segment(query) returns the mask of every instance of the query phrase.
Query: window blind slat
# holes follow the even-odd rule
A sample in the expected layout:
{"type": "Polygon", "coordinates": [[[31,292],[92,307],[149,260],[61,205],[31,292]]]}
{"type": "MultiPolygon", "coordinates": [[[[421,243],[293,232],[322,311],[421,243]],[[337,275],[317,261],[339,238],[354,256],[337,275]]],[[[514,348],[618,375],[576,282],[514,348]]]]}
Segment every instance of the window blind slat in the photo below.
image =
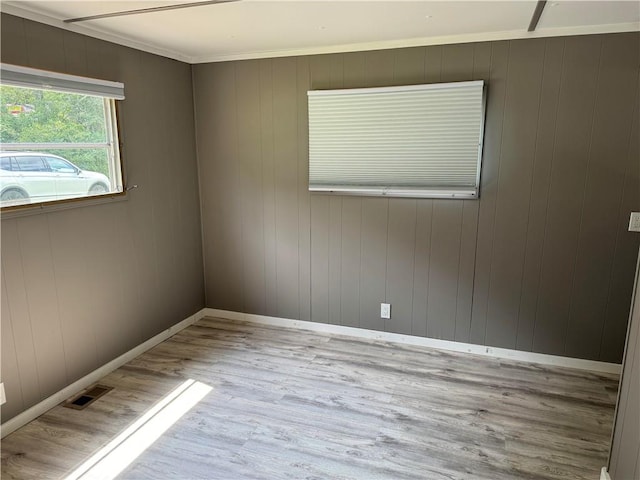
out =
{"type": "Polygon", "coordinates": [[[359,194],[413,196],[454,196],[477,197],[482,141],[484,110],[483,81],[431,85],[308,92],[309,122],[309,187],[311,191],[332,191],[359,194]]]}

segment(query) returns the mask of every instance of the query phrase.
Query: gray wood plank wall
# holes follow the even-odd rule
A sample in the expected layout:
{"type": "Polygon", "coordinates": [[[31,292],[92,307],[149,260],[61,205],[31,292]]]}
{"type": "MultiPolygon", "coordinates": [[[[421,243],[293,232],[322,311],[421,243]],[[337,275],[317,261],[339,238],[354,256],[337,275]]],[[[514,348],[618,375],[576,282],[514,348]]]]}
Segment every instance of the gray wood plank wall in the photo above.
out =
{"type": "MultiPolygon", "coordinates": [[[[612,480],[640,479],[640,323],[640,279],[636,277],[636,285],[633,308],[628,331],[627,344],[624,358],[623,371],[620,387],[608,469],[612,480]]],[[[639,272],[640,270],[640,257],[639,259],[639,272]]]]}
{"type": "Polygon", "coordinates": [[[140,187],[128,194],[125,201],[15,218],[3,218],[1,228],[2,286],[1,311],[1,366],[8,402],[1,407],[3,422],[204,307],[203,267],[191,73],[189,65],[11,16],[2,14],[2,62],[124,82],[126,98],[120,105],[121,136],[126,179],[140,187]]]}
{"type": "Polygon", "coordinates": [[[530,351],[615,362],[621,362],[639,239],[626,231],[629,211],[640,208],[640,160],[637,147],[638,113],[636,105],[640,36],[635,33],[466,44],[195,65],[193,69],[198,151],[203,202],[203,226],[207,307],[338,324],[530,351]],[[306,90],[456,81],[482,79],[488,82],[488,105],[480,201],[396,199],[309,195],[306,90]],[[379,303],[392,303],[392,320],[380,320],[379,303]]]}

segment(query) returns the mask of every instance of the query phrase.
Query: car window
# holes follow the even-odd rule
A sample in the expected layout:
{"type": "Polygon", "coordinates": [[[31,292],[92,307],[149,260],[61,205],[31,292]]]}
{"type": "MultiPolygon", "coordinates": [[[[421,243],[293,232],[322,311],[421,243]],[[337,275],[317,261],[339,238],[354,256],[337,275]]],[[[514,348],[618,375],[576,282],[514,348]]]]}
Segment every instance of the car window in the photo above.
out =
{"type": "Polygon", "coordinates": [[[45,164],[42,158],[38,156],[19,156],[15,157],[15,161],[20,171],[37,172],[42,172],[49,171],[49,168],[45,164]]]}
{"type": "Polygon", "coordinates": [[[0,169],[10,171],[12,170],[11,163],[11,157],[1,157],[0,160],[0,169]]]}
{"type": "Polygon", "coordinates": [[[53,172],[64,173],[75,173],[77,170],[73,165],[66,161],[62,159],[53,157],[44,157],[50,168],[53,172]]]}

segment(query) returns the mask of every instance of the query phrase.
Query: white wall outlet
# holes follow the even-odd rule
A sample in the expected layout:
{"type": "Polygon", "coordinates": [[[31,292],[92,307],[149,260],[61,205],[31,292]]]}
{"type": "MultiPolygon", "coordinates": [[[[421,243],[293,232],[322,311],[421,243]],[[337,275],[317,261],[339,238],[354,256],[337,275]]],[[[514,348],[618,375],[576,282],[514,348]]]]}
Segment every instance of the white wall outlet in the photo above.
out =
{"type": "Polygon", "coordinates": [[[3,383],[0,383],[0,405],[6,403],[6,399],[4,385],[3,383]]]}
{"type": "Polygon", "coordinates": [[[628,230],[632,232],[640,232],[640,212],[631,212],[628,230]]]}
{"type": "Polygon", "coordinates": [[[381,303],[380,316],[384,319],[390,319],[391,317],[391,305],[387,303],[381,303]]]}

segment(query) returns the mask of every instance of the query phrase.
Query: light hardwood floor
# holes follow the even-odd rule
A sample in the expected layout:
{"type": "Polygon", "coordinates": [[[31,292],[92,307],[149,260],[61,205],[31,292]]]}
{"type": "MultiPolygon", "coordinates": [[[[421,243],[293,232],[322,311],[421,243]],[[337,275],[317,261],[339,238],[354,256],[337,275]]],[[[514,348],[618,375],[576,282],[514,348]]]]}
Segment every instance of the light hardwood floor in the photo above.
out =
{"type": "Polygon", "coordinates": [[[211,391],[123,472],[119,478],[134,479],[462,479],[597,479],[606,459],[617,390],[618,376],[488,358],[423,348],[218,319],[205,318],[102,379],[115,389],[81,412],[59,406],[2,440],[2,480],[62,478],[183,382],[191,378],[212,387],[211,391]]]}

